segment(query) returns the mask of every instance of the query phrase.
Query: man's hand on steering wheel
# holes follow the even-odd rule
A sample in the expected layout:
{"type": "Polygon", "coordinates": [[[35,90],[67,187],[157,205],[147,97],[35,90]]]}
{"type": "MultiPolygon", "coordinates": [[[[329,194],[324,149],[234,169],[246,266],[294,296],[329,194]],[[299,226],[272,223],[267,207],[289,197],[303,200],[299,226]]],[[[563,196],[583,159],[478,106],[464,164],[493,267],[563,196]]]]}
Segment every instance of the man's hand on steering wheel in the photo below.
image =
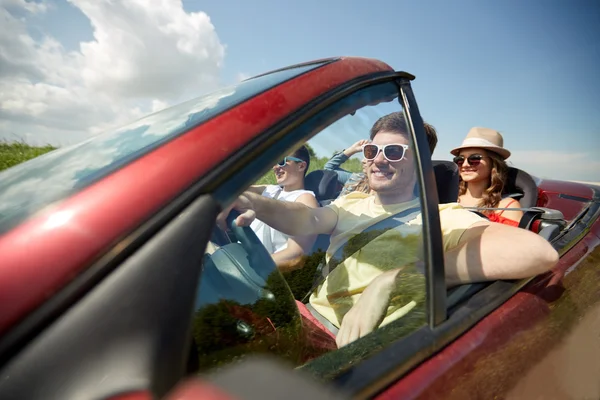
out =
{"type": "Polygon", "coordinates": [[[244,192],[229,206],[222,211],[217,217],[217,225],[224,230],[228,229],[226,219],[233,208],[241,214],[235,219],[236,226],[243,227],[250,226],[256,217],[256,214],[253,208],[253,205],[250,199],[253,193],[244,192]]]}

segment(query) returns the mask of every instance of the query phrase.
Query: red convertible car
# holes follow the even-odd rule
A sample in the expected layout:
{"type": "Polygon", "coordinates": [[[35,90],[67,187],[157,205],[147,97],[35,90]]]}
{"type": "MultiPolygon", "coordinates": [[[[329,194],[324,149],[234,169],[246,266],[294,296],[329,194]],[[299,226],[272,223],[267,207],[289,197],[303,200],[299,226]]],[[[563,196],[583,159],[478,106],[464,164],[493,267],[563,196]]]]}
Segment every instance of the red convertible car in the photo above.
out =
{"type": "MultiPolygon", "coordinates": [[[[446,288],[438,204],[456,202],[459,175],[455,164],[432,157],[411,83],[414,77],[373,59],[342,57],[315,61],[273,71],[151,115],[68,148],[62,148],[0,173],[0,399],[8,399],[309,398],[451,399],[594,398],[600,397],[600,221],[600,186],[538,179],[512,166],[506,188],[526,209],[519,226],[544,236],[560,254],[559,264],[549,273],[517,281],[492,281],[446,288]],[[422,299],[409,313],[338,349],[333,334],[300,310],[329,237],[318,238],[302,269],[281,273],[253,230],[231,224],[224,230],[216,222],[217,215],[254,182],[273,182],[271,168],[301,144],[310,144],[311,162],[306,184],[322,206],[338,198],[341,186],[334,171],[324,170],[324,160],[367,135],[377,118],[399,110],[407,119],[417,198],[424,223],[416,228],[412,246],[404,246],[395,257],[414,257],[418,251],[424,263],[424,278],[411,288],[422,299]],[[253,359],[262,355],[275,362],[253,359]]],[[[372,254],[372,265],[387,262],[381,254],[372,254]]]]}

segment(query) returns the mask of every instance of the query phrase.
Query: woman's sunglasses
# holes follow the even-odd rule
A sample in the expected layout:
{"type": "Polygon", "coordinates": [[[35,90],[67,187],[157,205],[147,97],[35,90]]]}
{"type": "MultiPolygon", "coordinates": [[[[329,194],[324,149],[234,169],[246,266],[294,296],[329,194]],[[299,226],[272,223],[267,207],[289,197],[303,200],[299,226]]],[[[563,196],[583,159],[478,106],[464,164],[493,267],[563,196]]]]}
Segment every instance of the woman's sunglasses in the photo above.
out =
{"type": "Polygon", "coordinates": [[[280,167],[285,167],[288,161],[304,162],[303,161],[303,160],[296,157],[290,156],[286,156],[285,158],[276,164],[276,165],[280,167]]]}
{"type": "Polygon", "coordinates": [[[403,160],[407,150],[409,146],[405,144],[389,144],[380,146],[375,144],[367,144],[363,146],[363,154],[365,158],[370,161],[375,159],[378,155],[381,150],[385,158],[386,159],[391,162],[397,162],[403,160]]]}
{"type": "MultiPolygon", "coordinates": [[[[473,154],[469,156],[466,159],[467,160],[469,165],[475,167],[479,165],[484,157],[486,157],[480,154],[473,154]]],[[[454,157],[453,161],[460,167],[464,164],[465,160],[465,157],[461,155],[454,157]]]]}

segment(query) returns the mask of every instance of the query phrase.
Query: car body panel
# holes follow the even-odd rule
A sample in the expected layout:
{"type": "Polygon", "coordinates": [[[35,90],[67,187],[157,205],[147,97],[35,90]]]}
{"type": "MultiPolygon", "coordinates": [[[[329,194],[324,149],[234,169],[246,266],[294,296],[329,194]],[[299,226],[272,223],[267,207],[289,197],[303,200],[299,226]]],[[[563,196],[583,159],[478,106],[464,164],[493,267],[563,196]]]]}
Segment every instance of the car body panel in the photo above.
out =
{"type": "Polygon", "coordinates": [[[581,183],[575,182],[561,181],[555,180],[543,179],[539,185],[539,189],[544,192],[548,194],[567,194],[591,200],[593,197],[593,190],[587,185],[581,183]]]}
{"type": "Polygon", "coordinates": [[[0,269],[0,334],[38,305],[50,297],[87,266],[110,248],[125,245],[118,241],[146,220],[175,196],[187,188],[280,119],[322,94],[352,79],[379,72],[392,71],[391,67],[381,62],[369,59],[352,58],[336,61],[297,77],[259,95],[189,131],[134,161],[62,202],[43,210],[0,238],[0,254],[4,255],[0,269]],[[44,268],[39,267],[40,255],[44,260],[44,268]]]}
{"type": "Polygon", "coordinates": [[[538,187],[538,206],[559,210],[563,213],[565,220],[570,221],[576,217],[585,206],[587,202],[592,201],[593,197],[593,191],[590,187],[580,183],[548,180],[543,180],[538,187]]]}

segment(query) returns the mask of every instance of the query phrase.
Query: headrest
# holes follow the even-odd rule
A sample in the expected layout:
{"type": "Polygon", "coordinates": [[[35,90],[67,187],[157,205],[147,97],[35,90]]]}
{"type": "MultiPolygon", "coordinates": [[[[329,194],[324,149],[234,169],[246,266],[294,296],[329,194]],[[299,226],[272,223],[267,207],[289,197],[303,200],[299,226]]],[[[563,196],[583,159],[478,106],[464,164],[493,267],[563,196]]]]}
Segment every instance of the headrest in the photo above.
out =
{"type": "Polygon", "coordinates": [[[512,197],[518,199],[522,207],[525,208],[533,207],[537,205],[538,193],[537,186],[533,178],[527,173],[519,169],[512,167],[508,168],[507,180],[504,191],[506,197],[512,197]]]}
{"type": "Polygon", "coordinates": [[[341,190],[342,186],[338,181],[338,177],[336,171],[326,170],[316,170],[309,173],[305,178],[305,183],[304,185],[306,190],[310,190],[314,192],[317,200],[321,202],[325,200],[335,199],[341,190]]]}
{"type": "Polygon", "coordinates": [[[435,176],[439,200],[440,204],[456,202],[458,198],[459,180],[459,174],[457,165],[453,161],[437,160],[432,160],[432,164],[435,176]]]}

